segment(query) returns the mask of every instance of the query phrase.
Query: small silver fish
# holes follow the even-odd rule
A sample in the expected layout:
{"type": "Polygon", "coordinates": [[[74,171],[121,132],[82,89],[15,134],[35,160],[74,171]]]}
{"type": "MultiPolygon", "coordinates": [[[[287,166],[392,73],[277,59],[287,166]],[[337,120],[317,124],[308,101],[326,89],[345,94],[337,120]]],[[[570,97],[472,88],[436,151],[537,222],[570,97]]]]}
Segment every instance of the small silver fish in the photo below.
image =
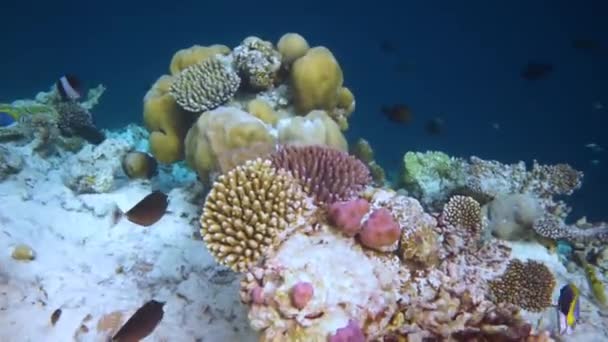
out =
{"type": "Polygon", "coordinates": [[[594,165],[599,165],[600,161],[601,160],[596,159],[592,159],[594,160],[591,160],[591,164],[594,165]]]}
{"type": "Polygon", "coordinates": [[[597,111],[603,110],[605,107],[601,102],[597,101],[592,104],[592,108],[597,111]]]}
{"type": "Polygon", "coordinates": [[[499,123],[495,122],[493,123],[492,124],[492,128],[496,130],[500,130],[501,127],[499,123]]]}
{"type": "Polygon", "coordinates": [[[596,153],[603,152],[604,150],[604,148],[599,145],[595,143],[589,143],[585,145],[585,147],[590,149],[591,151],[596,153]]]}

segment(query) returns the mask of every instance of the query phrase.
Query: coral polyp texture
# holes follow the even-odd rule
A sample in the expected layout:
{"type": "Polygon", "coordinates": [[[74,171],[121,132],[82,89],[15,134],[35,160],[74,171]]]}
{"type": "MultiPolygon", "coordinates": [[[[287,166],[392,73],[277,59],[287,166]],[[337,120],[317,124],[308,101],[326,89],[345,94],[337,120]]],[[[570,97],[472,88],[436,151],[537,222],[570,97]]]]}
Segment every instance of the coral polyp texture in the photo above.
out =
{"type": "Polygon", "coordinates": [[[180,106],[184,109],[191,112],[201,112],[213,109],[225,103],[236,93],[241,81],[239,77],[226,62],[218,57],[209,57],[201,62],[190,66],[186,68],[176,75],[175,79],[171,85],[170,92],[180,106]]]}
{"type": "Polygon", "coordinates": [[[503,275],[496,279],[489,282],[489,286],[496,301],[514,304],[526,310],[539,312],[552,305],[552,295],[556,282],[554,276],[547,266],[542,263],[531,260],[524,262],[518,259],[512,259],[503,275]]]}
{"type": "Polygon", "coordinates": [[[234,271],[243,272],[256,263],[265,252],[279,241],[282,233],[297,223],[306,207],[306,196],[297,183],[287,172],[274,169],[268,160],[257,159],[248,162],[219,177],[213,186],[206,199],[200,220],[202,237],[208,249],[218,262],[229,267],[234,271]]]}
{"type": "Polygon", "coordinates": [[[352,199],[372,181],[368,168],[362,162],[346,153],[338,150],[320,146],[306,146],[302,147],[284,146],[269,157],[275,167],[289,171],[294,177],[300,181],[307,193],[315,198],[317,203],[330,204],[334,202],[352,199]]]}
{"type": "Polygon", "coordinates": [[[444,207],[442,214],[442,220],[444,223],[449,225],[463,227],[477,233],[482,229],[483,219],[480,204],[472,198],[467,196],[456,195],[452,197],[444,207]]]}
{"type": "MultiPolygon", "coordinates": [[[[261,156],[266,152],[271,152],[281,145],[299,146],[322,145],[348,152],[348,144],[342,132],[348,128],[348,120],[355,109],[355,96],[345,85],[342,72],[336,57],[325,47],[310,47],[305,38],[295,33],[287,33],[276,43],[254,36],[247,37],[233,49],[221,44],[206,46],[196,45],[176,51],[169,66],[170,75],[162,75],[144,98],[144,119],[149,130],[151,151],[160,163],[174,163],[186,157],[189,166],[197,172],[201,181],[208,184],[219,174],[247,161],[261,156]],[[230,124],[238,127],[251,126],[252,136],[242,136],[235,146],[223,144],[204,149],[201,136],[208,141],[216,140],[213,136],[218,135],[222,141],[227,134],[225,129],[202,124],[199,118],[222,107],[229,107],[242,112],[230,124]],[[273,137],[260,143],[257,138],[263,135],[273,137]],[[192,133],[186,138],[189,128],[192,133]]],[[[228,143],[236,140],[228,138],[228,143]]]]}

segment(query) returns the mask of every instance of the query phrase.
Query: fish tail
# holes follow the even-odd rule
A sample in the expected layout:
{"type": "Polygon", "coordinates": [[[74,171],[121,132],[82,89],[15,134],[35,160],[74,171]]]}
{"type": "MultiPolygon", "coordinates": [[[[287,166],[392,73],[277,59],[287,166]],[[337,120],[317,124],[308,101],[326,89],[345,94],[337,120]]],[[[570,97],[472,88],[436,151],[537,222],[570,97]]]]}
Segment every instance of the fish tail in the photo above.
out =
{"type": "Polygon", "coordinates": [[[111,216],[111,227],[113,227],[121,220],[124,215],[124,212],[117,206],[119,205],[114,205],[111,216]]]}

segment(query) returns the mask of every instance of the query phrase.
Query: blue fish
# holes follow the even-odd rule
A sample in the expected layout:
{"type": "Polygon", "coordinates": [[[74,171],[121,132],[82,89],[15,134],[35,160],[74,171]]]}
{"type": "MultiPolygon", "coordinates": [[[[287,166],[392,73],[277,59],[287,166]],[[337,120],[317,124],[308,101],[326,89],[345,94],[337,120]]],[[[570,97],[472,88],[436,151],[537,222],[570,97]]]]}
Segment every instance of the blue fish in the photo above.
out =
{"type": "Polygon", "coordinates": [[[575,325],[580,317],[580,306],[579,297],[580,293],[578,288],[573,284],[567,284],[561,288],[557,306],[559,327],[559,331],[560,335],[569,334],[572,332],[575,325]]]}
{"type": "Polygon", "coordinates": [[[16,120],[14,116],[7,112],[2,111],[1,113],[0,111],[0,127],[6,127],[11,126],[16,123],[16,120]]]}

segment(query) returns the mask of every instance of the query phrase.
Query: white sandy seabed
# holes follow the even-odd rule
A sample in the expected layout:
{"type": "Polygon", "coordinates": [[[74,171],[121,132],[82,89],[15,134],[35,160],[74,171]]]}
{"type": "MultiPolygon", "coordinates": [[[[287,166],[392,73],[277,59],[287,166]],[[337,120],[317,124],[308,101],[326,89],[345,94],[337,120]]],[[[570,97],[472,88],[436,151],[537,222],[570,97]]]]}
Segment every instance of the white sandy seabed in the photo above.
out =
{"type": "Polygon", "coordinates": [[[200,209],[192,203],[192,195],[186,186],[169,191],[169,212],[154,225],[144,228],[124,219],[112,227],[110,223],[111,210],[116,204],[125,211],[150,192],[150,183],[128,182],[112,193],[76,195],[63,185],[58,174],[51,171],[45,174],[25,169],[19,175],[0,183],[0,341],[104,341],[142,305],[150,299],[166,302],[164,318],[147,341],[257,341],[257,335],[249,327],[245,309],[239,301],[237,275],[217,265],[200,240],[193,238],[200,209]],[[19,244],[28,244],[37,253],[33,261],[16,261],[11,256],[12,249],[19,244]],[[50,321],[51,314],[59,307],[63,312],[54,327],[50,321]]]}
{"type": "MultiPolygon", "coordinates": [[[[111,211],[116,205],[126,211],[150,192],[153,185],[148,182],[122,182],[113,193],[77,195],[63,184],[59,170],[36,167],[27,168],[0,183],[0,342],[55,341],[105,341],[145,302],[152,299],[165,302],[163,319],[156,329],[145,341],[222,341],[257,341],[258,336],[248,325],[246,309],[239,301],[239,277],[234,273],[217,265],[200,240],[195,238],[201,199],[195,199],[195,179],[169,190],[169,212],[154,225],[144,228],[124,219],[113,227],[110,222],[111,211]],[[17,261],[10,256],[17,244],[28,244],[36,253],[33,261],[17,261]],[[51,324],[50,317],[58,307],[63,311],[55,326],[51,324]]],[[[554,297],[565,282],[574,281],[583,292],[581,315],[584,321],[573,334],[562,339],[566,341],[608,341],[605,327],[608,323],[588,302],[589,288],[582,274],[569,274],[555,256],[536,244],[515,244],[512,256],[523,259],[530,258],[545,262],[556,274],[558,281],[554,297]]],[[[555,316],[544,314],[544,328],[554,329],[555,316]]],[[[540,317],[531,315],[528,321],[537,322],[540,317]]]]}

